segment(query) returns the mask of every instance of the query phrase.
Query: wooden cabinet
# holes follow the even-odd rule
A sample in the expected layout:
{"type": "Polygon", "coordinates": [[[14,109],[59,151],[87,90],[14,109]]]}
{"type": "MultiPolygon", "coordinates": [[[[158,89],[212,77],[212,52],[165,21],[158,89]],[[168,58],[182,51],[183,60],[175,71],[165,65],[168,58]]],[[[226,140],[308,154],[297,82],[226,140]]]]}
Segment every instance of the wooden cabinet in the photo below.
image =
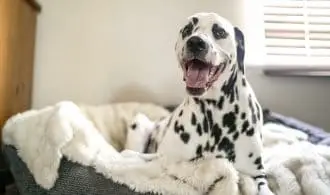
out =
{"type": "Polygon", "coordinates": [[[40,6],[35,0],[0,0],[0,129],[5,121],[12,115],[30,108],[31,104],[32,85],[35,43],[37,16],[40,11],[40,6]]]}

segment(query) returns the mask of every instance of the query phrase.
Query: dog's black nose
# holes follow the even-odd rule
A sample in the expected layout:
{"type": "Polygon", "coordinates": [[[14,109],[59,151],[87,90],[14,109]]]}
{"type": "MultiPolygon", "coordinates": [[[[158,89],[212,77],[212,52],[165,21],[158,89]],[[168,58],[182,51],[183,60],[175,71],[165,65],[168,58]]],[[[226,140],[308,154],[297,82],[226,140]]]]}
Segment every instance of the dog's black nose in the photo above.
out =
{"type": "Polygon", "coordinates": [[[197,36],[192,36],[194,37],[189,38],[187,42],[187,46],[188,50],[195,54],[207,50],[207,45],[205,41],[199,37],[197,36]]]}

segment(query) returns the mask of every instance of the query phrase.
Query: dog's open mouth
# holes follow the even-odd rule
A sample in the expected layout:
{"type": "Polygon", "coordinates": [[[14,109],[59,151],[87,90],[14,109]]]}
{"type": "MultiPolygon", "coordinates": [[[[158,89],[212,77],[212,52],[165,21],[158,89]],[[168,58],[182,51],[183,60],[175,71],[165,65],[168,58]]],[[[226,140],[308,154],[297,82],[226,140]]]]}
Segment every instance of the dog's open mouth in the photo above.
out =
{"type": "Polygon", "coordinates": [[[217,66],[215,66],[211,64],[197,59],[187,61],[183,66],[184,72],[184,79],[186,83],[186,88],[188,92],[192,95],[202,95],[213,83],[213,82],[217,80],[220,74],[220,68],[221,68],[223,64],[221,64],[217,66]]]}

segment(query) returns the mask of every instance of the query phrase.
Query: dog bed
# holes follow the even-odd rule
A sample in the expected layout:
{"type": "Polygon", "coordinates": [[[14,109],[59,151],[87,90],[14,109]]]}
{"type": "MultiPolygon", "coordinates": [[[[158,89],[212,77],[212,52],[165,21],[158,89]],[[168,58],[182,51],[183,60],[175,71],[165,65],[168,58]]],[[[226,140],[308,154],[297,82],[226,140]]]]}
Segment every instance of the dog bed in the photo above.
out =
{"type": "MultiPolygon", "coordinates": [[[[99,167],[95,167],[95,159],[89,163],[83,163],[69,153],[65,153],[58,164],[59,166],[56,170],[57,175],[54,179],[52,170],[44,170],[43,174],[37,171],[44,168],[34,166],[25,156],[28,151],[17,142],[25,138],[9,133],[16,131],[19,126],[20,131],[29,130],[32,123],[22,122],[24,118],[31,121],[35,116],[48,111],[43,109],[31,114],[28,112],[15,116],[8,121],[4,129],[4,142],[3,151],[15,180],[21,195],[57,195],[64,194],[90,195],[129,194],[202,194],[204,186],[193,187],[186,183],[182,183],[181,177],[185,177],[190,172],[198,173],[197,164],[191,165],[186,164],[180,165],[168,165],[165,173],[154,167],[157,163],[151,164],[144,169],[134,169],[127,167],[132,171],[126,172],[122,172],[115,177],[110,177],[102,172],[99,167]],[[146,174],[155,174],[162,175],[161,182],[168,183],[168,186],[155,186],[141,183],[134,185],[128,178],[123,182],[120,178],[123,173],[132,174],[127,177],[134,177],[143,181],[146,174]],[[174,172],[177,176],[173,176],[174,172]]],[[[263,135],[265,142],[265,165],[271,189],[278,195],[300,195],[304,193],[309,195],[330,194],[330,151],[328,146],[315,145],[306,141],[311,137],[299,129],[295,129],[284,124],[272,123],[275,121],[267,121],[263,135]],[[283,151],[289,151],[284,154],[283,151]],[[297,158],[299,162],[297,166],[297,158]]],[[[236,191],[232,185],[233,193],[226,194],[242,194],[246,195],[253,194],[253,189],[245,186],[251,186],[250,180],[242,175],[237,174],[230,165],[225,162],[220,162],[219,167],[214,167],[214,162],[201,162],[200,166],[204,166],[203,171],[210,172],[218,170],[234,183],[239,181],[241,192],[236,191]]],[[[78,108],[72,103],[61,103],[50,109],[52,116],[60,113],[57,111],[65,110],[65,119],[69,118],[73,119],[80,112],[71,112],[78,108]]],[[[205,177],[205,174],[197,175],[199,179],[197,183],[208,186],[215,177],[205,177]]],[[[143,158],[132,158],[137,160],[138,164],[144,166],[143,158]]],[[[23,131],[23,135],[31,139],[31,135],[26,134],[23,131]]],[[[61,120],[54,123],[56,124],[66,122],[61,120]]],[[[92,142],[97,145],[103,141],[98,140],[98,142],[92,142]]],[[[220,186],[218,193],[225,188],[220,186]]],[[[157,177],[150,177],[157,181],[157,177]]],[[[40,125],[40,121],[36,124],[40,125]]]]}
{"type": "Polygon", "coordinates": [[[92,167],[84,166],[78,163],[72,162],[66,158],[62,158],[61,165],[58,170],[59,174],[58,180],[52,189],[48,190],[42,187],[36,183],[33,176],[28,169],[23,161],[19,157],[15,148],[10,146],[4,146],[3,149],[4,154],[8,162],[9,167],[13,176],[14,176],[16,186],[19,191],[20,195],[74,195],[107,195],[111,194],[116,195],[134,194],[135,195],[152,195],[155,193],[141,193],[135,192],[126,185],[116,183],[110,179],[107,179],[103,176],[95,171],[92,167]]]}
{"type": "MultiPolygon", "coordinates": [[[[238,190],[239,175],[227,159],[208,159],[191,162],[170,163],[154,154],[144,154],[128,150],[117,150],[112,143],[123,143],[126,137],[118,136],[122,131],[112,132],[112,136],[123,140],[110,139],[107,143],[100,128],[105,126],[94,124],[100,124],[100,120],[104,120],[101,124],[107,126],[112,124],[108,122],[109,118],[100,116],[94,111],[80,107],[72,102],[61,102],[38,110],[30,110],[11,117],[6,123],[3,129],[4,152],[7,158],[18,187],[22,195],[29,194],[89,194],[179,194],[185,194],[198,195],[208,191],[208,187],[215,188],[227,194],[239,195],[238,190]],[[215,186],[211,186],[220,176],[224,178],[215,186]]],[[[248,185],[251,178],[240,175],[243,182],[241,188],[256,189],[248,185]]],[[[122,118],[116,118],[117,122],[121,122],[122,118]]]]}

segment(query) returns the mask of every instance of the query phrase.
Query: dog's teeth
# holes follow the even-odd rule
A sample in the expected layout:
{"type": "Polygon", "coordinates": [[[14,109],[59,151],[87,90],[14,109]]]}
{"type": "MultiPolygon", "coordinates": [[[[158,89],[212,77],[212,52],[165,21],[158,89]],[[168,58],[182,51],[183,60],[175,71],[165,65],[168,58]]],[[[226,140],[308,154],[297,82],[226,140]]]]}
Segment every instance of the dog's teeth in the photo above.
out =
{"type": "Polygon", "coordinates": [[[209,74],[212,75],[216,74],[215,73],[215,69],[213,67],[211,68],[210,69],[209,74]]]}

